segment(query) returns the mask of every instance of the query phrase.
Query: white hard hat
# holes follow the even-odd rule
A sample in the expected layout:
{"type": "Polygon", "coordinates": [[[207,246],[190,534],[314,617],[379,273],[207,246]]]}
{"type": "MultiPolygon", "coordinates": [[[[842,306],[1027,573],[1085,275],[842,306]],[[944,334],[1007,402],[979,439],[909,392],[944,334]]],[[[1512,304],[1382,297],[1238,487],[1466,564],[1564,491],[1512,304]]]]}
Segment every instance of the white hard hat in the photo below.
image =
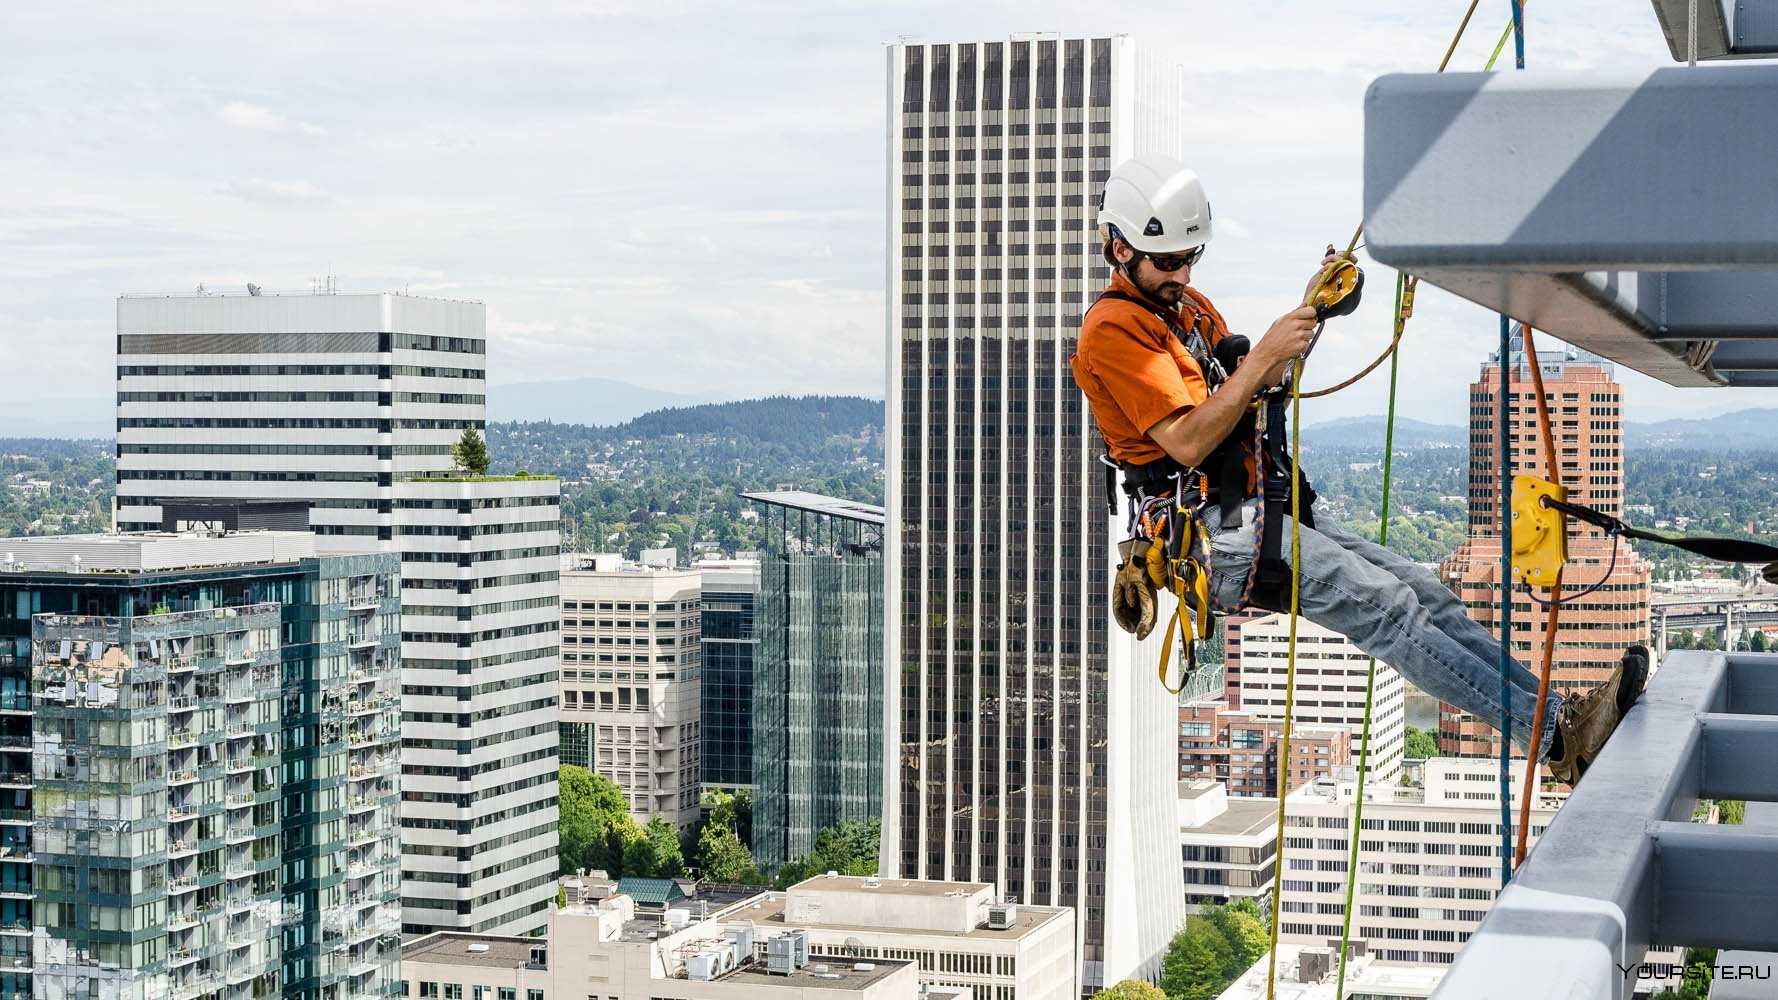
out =
{"type": "Polygon", "coordinates": [[[1119,236],[1132,247],[1145,253],[1168,254],[1181,253],[1207,243],[1211,237],[1211,209],[1198,176],[1181,162],[1163,154],[1145,153],[1124,162],[1111,172],[1103,191],[1098,218],[1099,225],[1115,227],[1119,236]]]}

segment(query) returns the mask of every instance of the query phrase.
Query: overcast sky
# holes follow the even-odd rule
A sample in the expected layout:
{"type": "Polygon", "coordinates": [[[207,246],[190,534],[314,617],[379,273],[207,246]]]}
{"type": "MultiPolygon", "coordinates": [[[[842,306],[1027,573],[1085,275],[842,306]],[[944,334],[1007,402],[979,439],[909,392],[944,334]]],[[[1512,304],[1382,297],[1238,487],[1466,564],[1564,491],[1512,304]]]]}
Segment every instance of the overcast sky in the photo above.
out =
{"type": "MultiPolygon", "coordinates": [[[[596,375],[659,389],[734,397],[786,392],[883,393],[883,44],[903,35],[929,40],[1000,39],[1013,32],[1128,33],[1177,57],[1185,76],[1193,162],[1217,205],[1218,237],[1196,278],[1240,330],[1257,333],[1297,295],[1323,244],[1349,236],[1361,204],[1361,93],[1378,73],[1432,67],[1465,5],[1463,0],[1238,3],[804,2],[379,3],[7,5],[0,17],[0,327],[9,380],[0,416],[19,416],[50,397],[102,398],[110,391],[115,295],[260,285],[297,289],[330,272],[345,291],[394,289],[487,302],[490,380],[498,384],[596,375]]],[[[1570,0],[1529,5],[1530,66],[1589,71],[1668,64],[1647,0],[1570,0]]],[[[1448,423],[1462,420],[1464,390],[1497,331],[1491,315],[1427,289],[1406,348],[1405,413],[1448,423]]],[[[1631,420],[1773,404],[1778,393],[1676,391],[1624,372],[1631,420]]],[[[1332,330],[1310,371],[1342,376],[1386,340],[1386,294],[1375,293],[1359,317],[1332,330]]],[[[1479,68],[1507,16],[1507,0],[1488,0],[1453,68],[1479,68]]],[[[1312,407],[1313,419],[1381,411],[1382,378],[1312,407]]]]}

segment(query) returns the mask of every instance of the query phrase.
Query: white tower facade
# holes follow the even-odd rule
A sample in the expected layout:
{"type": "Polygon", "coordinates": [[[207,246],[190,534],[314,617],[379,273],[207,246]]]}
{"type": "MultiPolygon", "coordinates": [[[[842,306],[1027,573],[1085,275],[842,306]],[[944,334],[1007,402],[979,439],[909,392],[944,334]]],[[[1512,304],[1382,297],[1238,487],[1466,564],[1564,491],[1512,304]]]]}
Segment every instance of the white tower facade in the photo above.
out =
{"type": "MultiPolygon", "coordinates": [[[[1298,725],[1347,727],[1350,731],[1352,760],[1357,767],[1364,724],[1369,657],[1342,635],[1300,618],[1298,624],[1296,697],[1292,719],[1298,725]]],[[[1281,720],[1285,717],[1289,643],[1289,615],[1272,612],[1243,623],[1239,688],[1241,709],[1257,718],[1281,720]]],[[[1378,661],[1371,697],[1371,726],[1368,781],[1394,781],[1401,772],[1406,736],[1405,681],[1393,667],[1378,661]]]]}
{"type": "Polygon", "coordinates": [[[1018,37],[952,44],[896,43],[887,48],[887,213],[888,469],[886,570],[886,774],[883,870],[904,877],[988,882],[1019,903],[1076,906],[1084,989],[1152,972],[1185,914],[1174,811],[1177,705],[1153,680],[1153,655],[1113,629],[1106,609],[1112,556],[1098,435],[1068,368],[1083,314],[1110,278],[1095,229],[1098,195],[1112,166],[1142,150],[1183,154],[1182,88],[1156,64],[1144,62],[1131,38],[1018,37]]]}
{"type": "Polygon", "coordinates": [[[401,854],[404,933],[452,930],[528,933],[544,929],[556,875],[559,485],[552,478],[455,477],[451,446],[464,429],[485,427],[486,308],[480,303],[387,294],[210,295],[120,298],[117,303],[117,527],[123,531],[159,528],[165,503],[211,500],[301,500],[313,532],[402,555],[401,854]]]}

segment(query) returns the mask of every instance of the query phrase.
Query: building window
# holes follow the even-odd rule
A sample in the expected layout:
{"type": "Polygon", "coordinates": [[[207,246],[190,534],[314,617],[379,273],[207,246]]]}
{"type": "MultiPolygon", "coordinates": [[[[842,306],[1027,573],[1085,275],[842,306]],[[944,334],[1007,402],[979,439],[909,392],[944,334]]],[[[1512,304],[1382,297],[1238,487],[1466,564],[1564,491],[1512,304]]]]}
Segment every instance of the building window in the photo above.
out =
{"type": "Polygon", "coordinates": [[[527,1000],[544,1000],[544,990],[540,989],[527,989],[527,1000]]]}
{"type": "Polygon", "coordinates": [[[437,998],[439,995],[439,984],[435,982],[428,982],[422,981],[419,985],[419,998],[437,998]]]}
{"type": "Polygon", "coordinates": [[[461,984],[450,983],[444,985],[444,1000],[462,1000],[463,993],[461,984]]]}
{"type": "Polygon", "coordinates": [[[498,1000],[516,1000],[516,988],[501,987],[498,991],[498,1000]]]}

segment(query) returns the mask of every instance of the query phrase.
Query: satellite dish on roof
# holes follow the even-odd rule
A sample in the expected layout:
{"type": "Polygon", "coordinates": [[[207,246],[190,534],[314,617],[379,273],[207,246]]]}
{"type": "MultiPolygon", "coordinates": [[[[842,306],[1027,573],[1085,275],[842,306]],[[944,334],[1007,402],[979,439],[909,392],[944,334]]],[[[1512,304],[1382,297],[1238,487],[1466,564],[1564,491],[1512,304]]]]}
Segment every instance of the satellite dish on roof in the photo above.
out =
{"type": "Polygon", "coordinates": [[[247,282],[246,287],[249,295],[255,297],[261,296],[261,286],[251,282],[247,282]]]}

